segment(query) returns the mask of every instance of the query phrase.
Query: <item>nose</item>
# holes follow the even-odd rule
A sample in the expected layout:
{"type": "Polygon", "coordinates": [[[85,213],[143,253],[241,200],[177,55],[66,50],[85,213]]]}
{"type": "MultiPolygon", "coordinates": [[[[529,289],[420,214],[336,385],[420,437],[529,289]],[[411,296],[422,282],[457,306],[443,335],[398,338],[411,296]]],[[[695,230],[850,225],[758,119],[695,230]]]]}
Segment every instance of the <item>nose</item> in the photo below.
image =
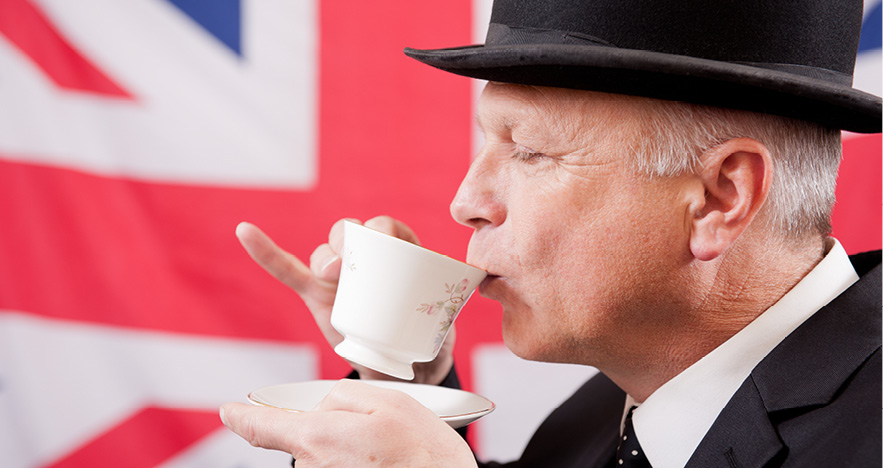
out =
{"type": "Polygon", "coordinates": [[[507,213],[505,201],[506,195],[505,173],[498,163],[497,165],[486,151],[482,150],[472,163],[455,196],[450,206],[451,215],[459,223],[477,230],[483,227],[501,225],[504,221],[507,213]]]}

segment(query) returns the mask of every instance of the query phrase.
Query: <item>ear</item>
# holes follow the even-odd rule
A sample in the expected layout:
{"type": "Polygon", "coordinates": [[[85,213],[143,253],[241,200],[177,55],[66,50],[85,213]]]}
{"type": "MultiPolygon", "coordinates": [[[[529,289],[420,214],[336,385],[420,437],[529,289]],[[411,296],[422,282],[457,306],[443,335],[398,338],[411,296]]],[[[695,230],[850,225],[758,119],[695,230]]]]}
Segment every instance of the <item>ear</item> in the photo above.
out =
{"type": "Polygon", "coordinates": [[[715,259],[729,248],[752,222],[767,198],[772,177],[772,161],[768,149],[760,142],[746,137],[730,140],[709,150],[702,156],[703,166],[698,176],[705,190],[703,199],[691,204],[691,214],[690,248],[694,258],[705,261],[715,259]]]}

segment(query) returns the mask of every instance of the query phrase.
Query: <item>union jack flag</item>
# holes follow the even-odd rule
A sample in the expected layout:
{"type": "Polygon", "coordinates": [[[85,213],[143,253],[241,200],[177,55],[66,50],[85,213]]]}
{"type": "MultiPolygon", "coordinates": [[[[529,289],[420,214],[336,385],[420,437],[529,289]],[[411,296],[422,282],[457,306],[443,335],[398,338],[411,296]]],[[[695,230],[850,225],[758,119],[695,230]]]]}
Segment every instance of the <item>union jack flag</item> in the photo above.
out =
{"type": "MultiPolygon", "coordinates": [[[[254,449],[221,426],[216,408],[267,384],[344,376],[349,367],[330,350],[296,295],[261,271],[239,247],[233,228],[242,220],[258,224],[293,254],[306,259],[335,219],[386,214],[408,221],[427,246],[463,259],[469,232],[449,219],[448,207],[475,147],[471,119],[475,87],[468,79],[442,73],[404,57],[403,46],[432,48],[482,41],[489,0],[439,0],[368,2],[337,0],[0,0],[0,465],[13,468],[122,466],[203,467],[286,466],[288,456],[254,449]]],[[[476,296],[458,320],[457,363],[466,387],[497,400],[499,410],[473,431],[483,455],[501,459],[515,457],[532,426],[522,418],[539,418],[585,376],[586,369],[542,370],[560,394],[537,398],[538,389],[516,382],[525,365],[501,349],[498,306],[476,296]]],[[[880,135],[847,135],[834,232],[851,252],[880,247],[880,135]]],[[[866,4],[865,34],[857,68],[857,85],[880,96],[880,0],[866,4]]]]}

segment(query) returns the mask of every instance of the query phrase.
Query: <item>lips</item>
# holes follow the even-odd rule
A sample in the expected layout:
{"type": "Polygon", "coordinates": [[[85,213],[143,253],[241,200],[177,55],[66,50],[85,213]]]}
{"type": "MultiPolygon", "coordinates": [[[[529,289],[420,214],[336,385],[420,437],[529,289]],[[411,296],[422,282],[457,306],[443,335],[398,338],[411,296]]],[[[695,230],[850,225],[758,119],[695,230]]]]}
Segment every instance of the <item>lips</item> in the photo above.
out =
{"type": "Polygon", "coordinates": [[[479,287],[480,289],[484,289],[486,288],[492,283],[500,277],[496,275],[493,275],[489,273],[484,280],[480,283],[479,287]]]}
{"type": "Polygon", "coordinates": [[[476,249],[472,243],[470,243],[470,248],[467,257],[467,263],[468,263],[487,272],[487,276],[479,285],[479,290],[482,296],[488,297],[485,293],[494,286],[493,285],[501,282],[502,276],[498,274],[494,266],[491,265],[492,262],[488,261],[488,255],[472,255],[476,249]]]}
{"type": "Polygon", "coordinates": [[[479,284],[479,291],[482,296],[486,298],[493,299],[498,296],[501,291],[499,286],[504,282],[504,278],[489,273],[487,277],[479,284]]]}

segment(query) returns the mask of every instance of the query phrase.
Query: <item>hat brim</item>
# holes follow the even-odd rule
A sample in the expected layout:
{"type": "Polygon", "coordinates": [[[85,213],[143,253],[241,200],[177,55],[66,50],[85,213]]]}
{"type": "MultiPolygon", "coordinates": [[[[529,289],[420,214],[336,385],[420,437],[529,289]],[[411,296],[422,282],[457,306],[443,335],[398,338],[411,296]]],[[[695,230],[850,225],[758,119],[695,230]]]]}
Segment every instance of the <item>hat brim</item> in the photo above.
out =
{"type": "Polygon", "coordinates": [[[813,121],[827,126],[860,133],[876,133],[881,131],[881,99],[874,95],[828,81],[755,66],[647,51],[588,45],[554,44],[530,45],[479,45],[442,49],[425,50],[406,48],[405,54],[421,62],[451,73],[490,81],[597,91],[679,101],[760,112],[813,121]]]}

